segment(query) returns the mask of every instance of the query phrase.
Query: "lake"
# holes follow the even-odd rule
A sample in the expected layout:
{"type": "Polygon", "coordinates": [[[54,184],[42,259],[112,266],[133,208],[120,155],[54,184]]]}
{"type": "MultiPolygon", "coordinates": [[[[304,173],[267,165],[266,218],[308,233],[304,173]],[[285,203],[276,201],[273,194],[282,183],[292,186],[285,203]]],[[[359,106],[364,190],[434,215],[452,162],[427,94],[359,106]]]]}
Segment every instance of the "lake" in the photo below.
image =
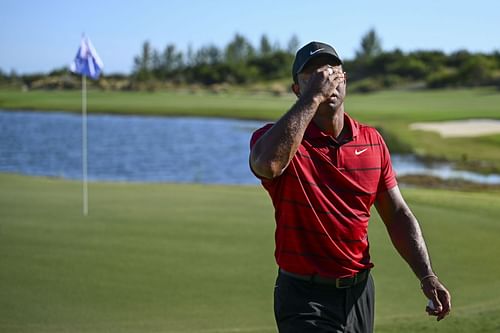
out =
{"type": "MultiPolygon", "coordinates": [[[[205,118],[155,117],[107,115],[88,115],[88,177],[90,181],[163,182],[229,184],[258,184],[258,180],[250,173],[248,165],[249,139],[253,131],[262,126],[265,122],[240,120],[205,118]]],[[[0,172],[11,172],[31,175],[60,177],[70,179],[82,179],[81,160],[81,115],[72,113],[54,112],[12,111],[0,110],[0,172]]],[[[485,176],[469,172],[458,171],[446,164],[425,165],[412,156],[403,156],[393,155],[393,164],[398,175],[411,174],[421,174],[434,175],[444,178],[461,178],[482,183],[500,184],[500,175],[485,176]]]]}

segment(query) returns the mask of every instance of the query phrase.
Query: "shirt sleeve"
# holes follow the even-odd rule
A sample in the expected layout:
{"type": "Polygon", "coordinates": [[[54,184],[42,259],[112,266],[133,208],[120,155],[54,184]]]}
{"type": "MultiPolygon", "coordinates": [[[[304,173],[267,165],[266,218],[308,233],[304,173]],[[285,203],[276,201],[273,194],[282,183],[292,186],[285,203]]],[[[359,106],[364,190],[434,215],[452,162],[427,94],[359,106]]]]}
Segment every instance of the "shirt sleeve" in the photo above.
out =
{"type": "MultiPolygon", "coordinates": [[[[263,135],[275,124],[270,123],[258,129],[254,132],[253,133],[250,140],[250,151],[258,140],[263,135]]],[[[251,166],[249,160],[249,167],[252,172],[255,176],[261,180],[267,180],[267,179],[262,177],[255,173],[251,166]]]]}
{"type": "Polygon", "coordinates": [[[397,182],[396,175],[391,162],[390,153],[387,146],[385,142],[379,133],[377,133],[379,138],[381,149],[381,174],[378,187],[377,192],[381,192],[386,191],[396,186],[397,182]]]}
{"type": "Polygon", "coordinates": [[[250,148],[251,150],[260,137],[266,133],[274,124],[269,123],[253,132],[253,133],[250,140],[250,148]]]}

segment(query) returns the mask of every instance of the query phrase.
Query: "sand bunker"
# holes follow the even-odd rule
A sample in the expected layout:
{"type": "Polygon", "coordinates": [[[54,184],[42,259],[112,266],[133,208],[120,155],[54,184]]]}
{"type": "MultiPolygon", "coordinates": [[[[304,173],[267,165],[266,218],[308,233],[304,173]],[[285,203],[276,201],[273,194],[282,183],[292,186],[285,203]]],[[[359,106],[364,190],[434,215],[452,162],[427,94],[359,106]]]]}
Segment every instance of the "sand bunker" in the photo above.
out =
{"type": "Polygon", "coordinates": [[[470,119],[468,120],[451,121],[441,122],[430,122],[414,123],[410,125],[410,129],[415,130],[434,131],[439,133],[443,138],[462,137],[473,137],[496,134],[500,133],[500,120],[482,119],[470,119]]]}

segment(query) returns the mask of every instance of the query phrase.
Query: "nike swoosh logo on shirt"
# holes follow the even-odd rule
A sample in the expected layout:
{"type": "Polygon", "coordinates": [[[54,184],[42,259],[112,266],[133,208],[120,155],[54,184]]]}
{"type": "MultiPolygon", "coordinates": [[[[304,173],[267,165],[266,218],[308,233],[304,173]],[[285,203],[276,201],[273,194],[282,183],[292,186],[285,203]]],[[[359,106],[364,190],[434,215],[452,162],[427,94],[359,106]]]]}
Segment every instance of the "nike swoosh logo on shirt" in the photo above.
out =
{"type": "Polygon", "coordinates": [[[319,48],[321,49],[318,49],[314,51],[310,51],[310,55],[312,55],[320,51],[324,50],[324,48],[319,48]]]}
{"type": "Polygon", "coordinates": [[[365,148],[365,149],[358,151],[356,148],[355,152],[355,155],[359,155],[365,152],[368,148],[365,148]]]}

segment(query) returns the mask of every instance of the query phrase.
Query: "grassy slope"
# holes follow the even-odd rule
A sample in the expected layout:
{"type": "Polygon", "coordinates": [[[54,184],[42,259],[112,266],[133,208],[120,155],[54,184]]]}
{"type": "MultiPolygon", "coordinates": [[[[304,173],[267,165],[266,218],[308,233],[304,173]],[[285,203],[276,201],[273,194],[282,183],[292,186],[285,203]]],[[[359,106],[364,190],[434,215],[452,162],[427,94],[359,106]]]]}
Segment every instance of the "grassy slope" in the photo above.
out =
{"type": "MultiPolygon", "coordinates": [[[[273,235],[272,208],[266,194],[259,187],[158,184],[152,185],[91,183],[90,188],[90,216],[81,217],[80,185],[76,182],[2,174],[0,180],[0,332],[275,332],[272,314],[272,291],[276,268],[273,262],[273,235]]],[[[454,312],[449,319],[437,324],[423,313],[425,302],[416,280],[391,246],[381,222],[375,216],[369,229],[375,266],[374,272],[377,288],[377,332],[443,332],[497,332],[500,327],[500,275],[498,239],[500,232],[500,193],[472,193],[408,189],[403,192],[422,223],[438,273],[453,292],[454,312]]]]}
{"type": "MultiPolygon", "coordinates": [[[[500,154],[494,153],[499,149],[500,135],[494,135],[477,138],[464,138],[443,139],[433,132],[409,131],[408,124],[420,121],[439,121],[455,119],[480,118],[489,118],[500,119],[500,93],[491,89],[468,89],[470,90],[409,91],[387,91],[366,95],[353,94],[348,96],[346,103],[346,110],[362,122],[381,127],[390,132],[403,143],[410,146],[417,154],[450,160],[461,161],[464,168],[492,172],[500,172],[500,154]]],[[[88,101],[88,111],[94,112],[157,115],[213,116],[249,119],[276,119],[291,106],[294,100],[292,96],[274,97],[269,95],[225,94],[218,95],[202,92],[196,94],[165,92],[152,93],[144,92],[112,92],[90,91],[88,101]]],[[[0,90],[0,108],[59,110],[68,110],[77,112],[81,109],[80,91],[37,91],[25,92],[0,90]]]]}

